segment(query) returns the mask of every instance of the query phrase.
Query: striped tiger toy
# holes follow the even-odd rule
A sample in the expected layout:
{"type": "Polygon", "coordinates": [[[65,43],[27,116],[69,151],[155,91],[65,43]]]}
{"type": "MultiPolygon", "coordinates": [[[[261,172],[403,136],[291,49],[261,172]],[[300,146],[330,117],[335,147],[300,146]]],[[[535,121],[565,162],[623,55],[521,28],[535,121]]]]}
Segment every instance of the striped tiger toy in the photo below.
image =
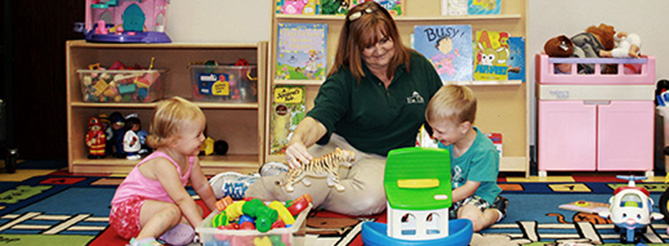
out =
{"type": "Polygon", "coordinates": [[[311,182],[305,179],[305,176],[318,177],[326,177],[328,186],[330,187],[334,186],[338,191],[342,191],[346,188],[340,184],[340,180],[338,172],[340,165],[350,167],[355,158],[355,154],[353,151],[336,148],[334,152],[312,159],[309,163],[303,164],[298,168],[293,168],[289,170],[284,178],[281,182],[276,182],[280,186],[284,186],[287,192],[295,191],[293,185],[301,180],[305,186],[310,186],[311,182]]]}

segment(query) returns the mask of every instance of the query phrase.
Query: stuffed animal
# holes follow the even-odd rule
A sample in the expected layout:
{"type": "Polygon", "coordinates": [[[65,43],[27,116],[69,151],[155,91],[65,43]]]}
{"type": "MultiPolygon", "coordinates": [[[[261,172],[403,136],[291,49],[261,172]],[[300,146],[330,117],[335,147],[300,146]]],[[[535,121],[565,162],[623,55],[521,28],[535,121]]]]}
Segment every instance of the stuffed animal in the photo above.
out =
{"type": "Polygon", "coordinates": [[[574,50],[574,46],[572,41],[568,37],[564,35],[559,35],[561,36],[554,37],[550,39],[545,43],[544,47],[544,51],[548,56],[553,57],[569,57],[573,56],[574,50]]]}
{"type": "MultiPolygon", "coordinates": [[[[548,56],[553,57],[572,57],[574,54],[574,45],[570,38],[564,35],[560,35],[552,38],[547,41],[544,46],[544,51],[548,56]]],[[[555,64],[555,72],[562,74],[567,74],[571,72],[571,68],[572,64],[566,63],[561,64],[555,64]]]]}
{"type": "Polygon", "coordinates": [[[631,57],[635,58],[639,58],[639,52],[641,44],[641,39],[638,34],[633,33],[619,32],[613,36],[615,43],[615,48],[609,51],[603,51],[599,53],[603,57],[626,58],[631,57]]]}
{"type": "MultiPolygon", "coordinates": [[[[576,48],[574,50],[574,56],[581,58],[597,58],[601,57],[602,52],[612,50],[614,47],[614,41],[613,37],[616,32],[614,27],[602,23],[598,26],[589,26],[584,33],[579,33],[571,38],[576,48]]],[[[581,74],[590,74],[594,73],[595,64],[578,64],[578,72],[581,74]]],[[[604,66],[602,70],[604,74],[612,73],[616,73],[617,69],[617,66],[604,66]]]]}

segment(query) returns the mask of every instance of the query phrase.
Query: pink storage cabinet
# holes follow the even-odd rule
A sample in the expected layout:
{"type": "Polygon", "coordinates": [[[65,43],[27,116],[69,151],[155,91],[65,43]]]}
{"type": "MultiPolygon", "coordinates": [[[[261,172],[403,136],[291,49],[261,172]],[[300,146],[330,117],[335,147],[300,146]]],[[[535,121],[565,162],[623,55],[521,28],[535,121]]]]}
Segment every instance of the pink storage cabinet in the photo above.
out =
{"type": "Polygon", "coordinates": [[[653,176],[654,103],[655,59],[651,56],[635,59],[624,59],[602,58],[590,59],[568,58],[550,58],[542,53],[536,56],[536,67],[538,110],[537,146],[539,176],[546,177],[548,171],[642,171],[647,176],[653,176]],[[556,74],[553,69],[555,63],[573,63],[571,74],[556,74]],[[595,64],[595,74],[576,74],[577,63],[595,64]],[[601,74],[601,64],[618,64],[618,74],[601,74]],[[625,64],[636,67],[638,73],[630,74],[625,64]]]}

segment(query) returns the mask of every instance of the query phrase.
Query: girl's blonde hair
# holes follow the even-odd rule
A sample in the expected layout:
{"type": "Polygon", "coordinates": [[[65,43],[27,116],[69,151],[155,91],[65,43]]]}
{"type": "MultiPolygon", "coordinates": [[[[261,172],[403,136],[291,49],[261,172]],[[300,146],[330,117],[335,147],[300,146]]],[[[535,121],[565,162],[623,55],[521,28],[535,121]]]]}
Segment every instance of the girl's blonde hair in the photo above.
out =
{"type": "Polygon", "coordinates": [[[362,67],[362,52],[366,46],[375,44],[380,40],[379,32],[391,39],[394,43],[395,53],[387,72],[387,77],[391,78],[395,70],[399,65],[404,64],[409,72],[410,54],[412,50],[404,45],[395,22],[388,11],[377,3],[373,1],[369,1],[357,5],[348,12],[345,22],[341,31],[333,65],[327,76],[330,76],[334,74],[339,70],[343,68],[350,70],[354,78],[359,82],[361,78],[365,76],[362,67]],[[354,16],[361,15],[357,17],[350,17],[354,16]]]}
{"type": "Polygon", "coordinates": [[[465,86],[459,85],[445,85],[439,89],[429,102],[425,115],[427,122],[433,122],[441,120],[449,120],[454,123],[459,124],[468,121],[473,124],[475,120],[477,107],[477,101],[471,89],[465,86]]]}
{"type": "Polygon", "coordinates": [[[159,148],[167,145],[171,139],[183,129],[181,129],[185,122],[200,120],[204,123],[206,119],[204,114],[200,108],[194,104],[180,97],[176,96],[162,101],[156,107],[150,127],[150,133],[147,139],[147,143],[154,148],[159,148]]]}

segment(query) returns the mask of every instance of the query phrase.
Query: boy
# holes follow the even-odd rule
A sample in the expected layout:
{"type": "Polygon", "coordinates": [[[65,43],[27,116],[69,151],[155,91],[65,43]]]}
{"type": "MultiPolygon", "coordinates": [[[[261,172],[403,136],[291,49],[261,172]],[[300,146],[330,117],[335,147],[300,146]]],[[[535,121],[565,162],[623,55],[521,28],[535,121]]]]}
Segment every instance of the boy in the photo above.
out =
{"type": "Polygon", "coordinates": [[[472,221],[474,231],[480,231],[505,217],[508,200],[500,196],[501,190],[496,182],[499,168],[499,154],[491,141],[473,125],[475,119],[477,102],[472,91],[468,87],[456,85],[446,85],[439,89],[428,104],[426,112],[426,119],[433,131],[432,137],[438,140],[440,148],[448,149],[451,154],[451,165],[453,205],[450,210],[450,218],[465,218],[472,221]]]}

